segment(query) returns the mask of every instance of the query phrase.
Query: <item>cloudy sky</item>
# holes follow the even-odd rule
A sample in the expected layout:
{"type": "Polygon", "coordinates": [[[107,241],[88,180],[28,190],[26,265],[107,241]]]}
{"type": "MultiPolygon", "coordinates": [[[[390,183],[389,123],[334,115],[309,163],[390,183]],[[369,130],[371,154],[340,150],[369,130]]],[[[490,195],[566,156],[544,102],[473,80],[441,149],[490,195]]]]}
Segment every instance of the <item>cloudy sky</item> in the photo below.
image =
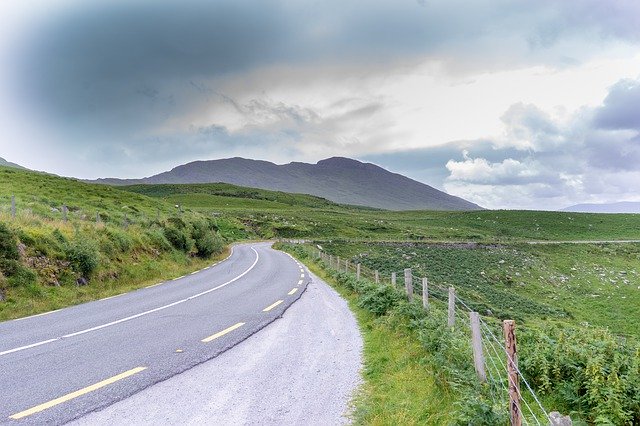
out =
{"type": "Polygon", "coordinates": [[[0,3],[0,156],[28,167],[81,178],[148,176],[192,160],[239,156],[285,163],[292,161],[314,162],[330,156],[345,156],[372,162],[490,208],[554,209],[581,202],[640,201],[640,2],[633,0],[375,0],[253,0],[34,0],[0,3]]]}

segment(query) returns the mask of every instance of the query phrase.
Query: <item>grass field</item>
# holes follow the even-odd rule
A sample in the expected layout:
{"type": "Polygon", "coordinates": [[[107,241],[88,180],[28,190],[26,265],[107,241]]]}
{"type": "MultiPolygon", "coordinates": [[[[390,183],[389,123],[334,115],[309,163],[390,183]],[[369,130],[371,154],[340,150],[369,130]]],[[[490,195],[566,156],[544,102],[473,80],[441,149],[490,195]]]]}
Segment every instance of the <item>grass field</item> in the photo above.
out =
{"type": "MultiPolygon", "coordinates": [[[[530,354],[529,373],[546,379],[538,384],[546,399],[592,423],[611,418],[614,424],[639,418],[640,408],[627,404],[639,397],[628,387],[640,382],[640,326],[640,243],[588,243],[594,240],[640,240],[640,215],[611,215],[529,211],[419,212],[393,212],[336,204],[318,197],[253,189],[224,184],[173,185],[142,185],[119,188],[90,184],[50,175],[0,167],[0,320],[33,314],[119,293],[194,270],[222,255],[224,246],[233,241],[266,238],[300,238],[312,240],[330,253],[380,271],[387,281],[391,272],[411,267],[415,275],[428,277],[433,286],[455,286],[459,295],[473,308],[491,319],[516,319],[525,332],[525,341],[540,343],[542,349],[561,348],[530,354]],[[529,244],[533,241],[582,241],[586,244],[529,244]],[[10,216],[10,195],[16,195],[17,218],[10,216]],[[67,221],[62,220],[62,204],[69,208],[67,221]],[[577,383],[591,383],[588,392],[577,383]],[[562,383],[563,388],[555,388],[548,383],[562,383]]],[[[426,373],[412,360],[415,353],[424,354],[424,348],[415,338],[425,339],[425,331],[407,331],[396,323],[385,323],[361,313],[361,327],[368,327],[367,403],[357,403],[358,420],[365,425],[407,421],[407,412],[438,416],[414,409],[420,398],[438,398],[449,391],[434,385],[425,390],[409,378],[426,373]]],[[[419,380],[430,381],[428,374],[419,380]]]]}

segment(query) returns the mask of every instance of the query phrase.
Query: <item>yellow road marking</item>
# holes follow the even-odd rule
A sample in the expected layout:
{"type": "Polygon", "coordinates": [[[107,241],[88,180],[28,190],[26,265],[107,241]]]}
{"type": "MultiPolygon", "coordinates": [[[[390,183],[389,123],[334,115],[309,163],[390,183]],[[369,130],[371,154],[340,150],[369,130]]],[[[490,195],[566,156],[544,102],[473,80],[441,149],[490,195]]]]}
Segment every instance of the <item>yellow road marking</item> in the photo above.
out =
{"type": "Polygon", "coordinates": [[[224,335],[231,332],[244,325],[246,323],[242,322],[240,322],[228,328],[217,333],[202,340],[201,341],[205,343],[207,343],[224,335]]]}
{"type": "Polygon", "coordinates": [[[145,370],[148,367],[138,367],[92,385],[68,394],[45,403],[41,404],[29,409],[10,416],[11,419],[17,420],[45,410],[96,390],[145,370]]]}
{"type": "Polygon", "coordinates": [[[294,288],[288,292],[288,295],[292,295],[296,293],[298,289],[299,288],[294,288]]]}
{"type": "Polygon", "coordinates": [[[283,302],[283,300],[279,300],[277,301],[271,305],[264,309],[263,308],[263,312],[267,312],[271,310],[283,302]]]}

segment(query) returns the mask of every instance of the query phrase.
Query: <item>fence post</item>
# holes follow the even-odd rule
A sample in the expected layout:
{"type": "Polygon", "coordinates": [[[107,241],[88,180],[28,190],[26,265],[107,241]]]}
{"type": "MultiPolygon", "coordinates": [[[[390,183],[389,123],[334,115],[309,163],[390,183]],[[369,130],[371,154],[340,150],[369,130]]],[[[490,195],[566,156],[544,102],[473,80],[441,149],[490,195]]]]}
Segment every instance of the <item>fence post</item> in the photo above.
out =
{"type": "Polygon", "coordinates": [[[345,272],[348,273],[349,273],[349,271],[350,263],[348,259],[346,260],[345,261],[345,272]]]}
{"type": "Polygon", "coordinates": [[[428,280],[425,276],[422,279],[422,291],[423,307],[426,311],[429,307],[428,294],[428,280]]]}
{"type": "Polygon", "coordinates": [[[64,222],[67,222],[67,206],[63,204],[62,206],[62,210],[63,218],[64,222]]]}
{"type": "Polygon", "coordinates": [[[455,291],[454,287],[449,287],[448,308],[448,326],[452,328],[455,324],[455,291]]]}
{"type": "Polygon", "coordinates": [[[379,284],[379,271],[377,270],[374,271],[374,275],[375,283],[378,284],[379,284]]]}
{"type": "Polygon", "coordinates": [[[397,280],[396,272],[392,272],[391,275],[391,283],[394,288],[396,287],[397,283],[396,284],[397,280]]]}
{"type": "Polygon", "coordinates": [[[12,195],[11,198],[11,215],[14,219],[16,216],[16,206],[15,195],[12,195]]]}
{"type": "Polygon", "coordinates": [[[404,274],[405,288],[406,292],[409,302],[411,302],[413,298],[413,290],[412,277],[412,273],[411,268],[408,268],[404,269],[404,274]]]}
{"type": "Polygon", "coordinates": [[[356,266],[356,279],[359,281],[361,277],[361,265],[359,262],[356,266]]]}
{"type": "Polygon", "coordinates": [[[505,341],[505,348],[507,355],[507,364],[509,384],[509,407],[511,422],[511,426],[521,426],[521,413],[520,400],[519,379],[517,369],[517,353],[515,327],[515,321],[511,320],[503,320],[503,329],[505,341]]]}
{"type": "Polygon", "coordinates": [[[333,268],[333,255],[329,255],[329,267],[332,268],[333,268]]]}
{"type": "Polygon", "coordinates": [[[474,361],[475,369],[479,379],[482,383],[486,382],[485,360],[484,357],[482,343],[482,336],[481,332],[479,314],[476,312],[470,312],[470,323],[472,335],[472,342],[474,361]]]}
{"type": "Polygon", "coordinates": [[[99,212],[96,212],[96,223],[100,223],[101,222],[101,218],[99,212]]]}

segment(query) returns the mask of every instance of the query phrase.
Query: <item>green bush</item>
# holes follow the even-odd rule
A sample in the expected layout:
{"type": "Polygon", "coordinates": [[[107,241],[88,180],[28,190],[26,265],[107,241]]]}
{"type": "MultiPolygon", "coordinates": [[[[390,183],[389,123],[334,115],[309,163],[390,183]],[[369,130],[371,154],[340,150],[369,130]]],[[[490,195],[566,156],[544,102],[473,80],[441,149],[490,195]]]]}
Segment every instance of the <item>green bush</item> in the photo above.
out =
{"type": "Polygon", "coordinates": [[[403,298],[402,294],[397,290],[387,285],[376,287],[371,289],[362,296],[358,302],[358,306],[367,310],[378,316],[384,315],[401,301],[403,298]]]}
{"type": "Polygon", "coordinates": [[[207,258],[214,254],[218,254],[222,252],[223,248],[223,242],[219,234],[209,231],[203,235],[195,240],[195,246],[197,250],[197,255],[202,258],[207,258]]]}
{"type": "Polygon", "coordinates": [[[5,259],[11,259],[15,260],[19,259],[19,254],[17,246],[17,239],[13,232],[3,223],[0,223],[0,258],[5,259]]]}
{"type": "Polygon", "coordinates": [[[164,229],[164,236],[171,244],[175,249],[185,252],[189,252],[191,250],[193,243],[186,233],[181,230],[173,226],[169,226],[164,229]]]}
{"type": "Polygon", "coordinates": [[[67,259],[71,264],[74,270],[80,273],[83,277],[88,278],[92,275],[99,265],[100,260],[98,248],[95,243],[85,240],[74,240],[66,245],[65,250],[65,254],[67,259]]]}
{"type": "Polygon", "coordinates": [[[161,229],[156,228],[152,228],[145,231],[145,235],[153,247],[161,251],[170,251],[172,248],[172,246],[161,229]]]}

